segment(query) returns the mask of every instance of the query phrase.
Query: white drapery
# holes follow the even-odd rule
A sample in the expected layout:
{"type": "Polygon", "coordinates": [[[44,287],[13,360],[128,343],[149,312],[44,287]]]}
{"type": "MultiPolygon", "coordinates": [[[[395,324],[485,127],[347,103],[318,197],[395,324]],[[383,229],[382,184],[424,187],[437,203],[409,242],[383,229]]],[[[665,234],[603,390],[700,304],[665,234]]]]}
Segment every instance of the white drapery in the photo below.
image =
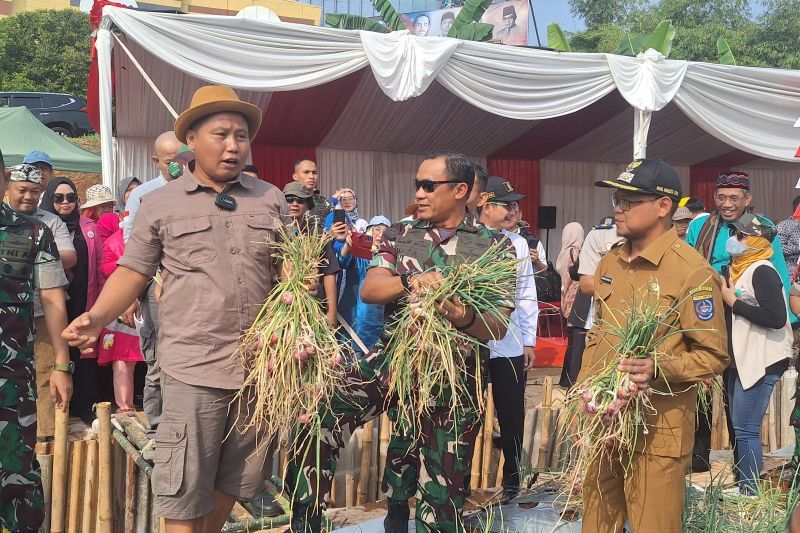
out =
{"type": "MultiPolygon", "coordinates": [[[[664,60],[652,50],[635,58],[597,54],[561,53],[439,38],[418,38],[403,31],[390,34],[365,33],[283,23],[271,23],[223,16],[156,14],[106,6],[97,44],[100,64],[103,117],[104,168],[112,169],[110,137],[110,54],[112,43],[105,31],[113,27],[139,45],[142,67],[148,69],[148,56],[175,69],[174,76],[192,79],[192,84],[217,83],[262,93],[303,89],[327,83],[369,66],[375,82],[391,101],[402,102],[429,90],[434,81],[468,104],[498,116],[523,121],[534,121],[575,113],[617,89],[635,109],[636,155],[644,155],[649,125],[658,121],[658,111],[674,100],[678,107],[705,131],[728,144],[762,157],[792,161],[797,149],[798,130],[793,128],[800,106],[800,72],[664,60]]],[[[117,79],[117,102],[127,97],[127,88],[117,79]]],[[[158,135],[161,131],[136,132],[136,136],[158,135]]]]}

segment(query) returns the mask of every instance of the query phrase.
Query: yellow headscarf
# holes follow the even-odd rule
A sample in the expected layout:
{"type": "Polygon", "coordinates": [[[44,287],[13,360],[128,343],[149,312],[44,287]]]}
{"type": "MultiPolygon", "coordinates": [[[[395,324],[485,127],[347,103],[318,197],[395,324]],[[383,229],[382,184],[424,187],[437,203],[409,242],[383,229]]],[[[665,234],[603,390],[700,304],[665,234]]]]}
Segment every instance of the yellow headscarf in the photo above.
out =
{"type": "Polygon", "coordinates": [[[773,254],[773,250],[770,241],[764,237],[747,235],[745,239],[748,249],[745,253],[737,257],[733,257],[730,269],[731,281],[733,284],[737,281],[750,265],[761,260],[769,260],[773,254]]]}

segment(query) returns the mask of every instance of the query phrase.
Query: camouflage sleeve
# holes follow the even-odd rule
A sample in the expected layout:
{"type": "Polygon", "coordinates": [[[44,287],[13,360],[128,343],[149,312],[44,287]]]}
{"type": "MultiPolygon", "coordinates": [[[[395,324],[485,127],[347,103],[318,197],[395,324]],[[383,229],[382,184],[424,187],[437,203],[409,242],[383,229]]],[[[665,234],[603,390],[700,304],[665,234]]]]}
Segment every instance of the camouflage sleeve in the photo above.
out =
{"type": "Polygon", "coordinates": [[[396,264],[397,260],[396,241],[397,232],[395,228],[392,228],[386,232],[381,244],[379,251],[374,255],[372,260],[370,263],[369,268],[379,267],[388,269],[393,272],[397,272],[396,264]]]}
{"type": "Polygon", "coordinates": [[[35,289],[48,289],[67,286],[68,282],[59,255],[52,232],[48,227],[42,224],[38,239],[37,253],[34,260],[33,279],[35,289]]]}

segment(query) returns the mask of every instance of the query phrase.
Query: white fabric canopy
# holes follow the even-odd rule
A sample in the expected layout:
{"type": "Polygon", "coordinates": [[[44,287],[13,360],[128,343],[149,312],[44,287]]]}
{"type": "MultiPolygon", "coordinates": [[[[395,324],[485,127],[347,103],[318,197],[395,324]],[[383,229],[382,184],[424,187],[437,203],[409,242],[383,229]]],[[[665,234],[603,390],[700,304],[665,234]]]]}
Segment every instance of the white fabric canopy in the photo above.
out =
{"type": "MultiPolygon", "coordinates": [[[[114,178],[111,108],[110,58],[124,59],[121,51],[114,51],[109,31],[117,31],[176,111],[184,110],[193,89],[203,83],[225,84],[240,89],[242,97],[265,108],[272,92],[312,88],[348,76],[369,66],[372,74],[356,90],[376,100],[375,86],[392,102],[423,100],[420,106],[439,111],[450,93],[465,105],[450,105],[463,130],[487,138],[465,146],[483,156],[531,128],[538,121],[580,112],[616,89],[636,111],[626,117],[627,147],[616,162],[629,161],[631,152],[641,158],[654,139],[647,137],[652,124],[653,130],[672,102],[702,130],[730,146],[766,158],[793,162],[800,137],[800,130],[794,128],[800,109],[800,72],[665,60],[652,49],[636,58],[599,54],[563,53],[441,38],[419,38],[404,32],[380,34],[207,15],[179,15],[142,12],[107,6],[96,43],[99,61],[104,178],[111,186],[114,178]],[[474,122],[481,112],[496,117],[474,122]]],[[[155,138],[171,120],[148,86],[132,79],[140,75],[128,64],[126,76],[116,76],[117,134],[155,138]],[[127,102],[150,98],[161,108],[146,109],[127,102]]],[[[371,150],[418,152],[421,142],[395,147],[400,120],[362,129],[368,117],[354,120],[361,102],[352,97],[342,117],[354,122],[336,124],[325,141],[335,148],[363,149],[359,142],[369,142],[371,150]]],[[[440,112],[432,120],[439,121],[446,116],[440,112]]],[[[428,129],[434,135],[435,124],[428,129]]]]}

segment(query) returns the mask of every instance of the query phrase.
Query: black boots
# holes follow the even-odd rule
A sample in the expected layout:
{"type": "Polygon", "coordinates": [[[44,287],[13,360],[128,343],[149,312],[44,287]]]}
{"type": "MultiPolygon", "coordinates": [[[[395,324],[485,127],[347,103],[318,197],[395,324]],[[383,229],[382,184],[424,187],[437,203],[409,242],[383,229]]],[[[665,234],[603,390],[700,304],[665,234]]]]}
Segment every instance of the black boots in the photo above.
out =
{"type": "Polygon", "coordinates": [[[290,524],[290,529],[291,533],[321,533],[321,516],[319,509],[304,505],[296,504],[292,512],[292,516],[290,524]]]}
{"type": "Polygon", "coordinates": [[[387,502],[388,513],[384,521],[384,529],[385,533],[408,533],[408,525],[410,513],[409,506],[407,501],[400,501],[388,499],[387,502]]]}

